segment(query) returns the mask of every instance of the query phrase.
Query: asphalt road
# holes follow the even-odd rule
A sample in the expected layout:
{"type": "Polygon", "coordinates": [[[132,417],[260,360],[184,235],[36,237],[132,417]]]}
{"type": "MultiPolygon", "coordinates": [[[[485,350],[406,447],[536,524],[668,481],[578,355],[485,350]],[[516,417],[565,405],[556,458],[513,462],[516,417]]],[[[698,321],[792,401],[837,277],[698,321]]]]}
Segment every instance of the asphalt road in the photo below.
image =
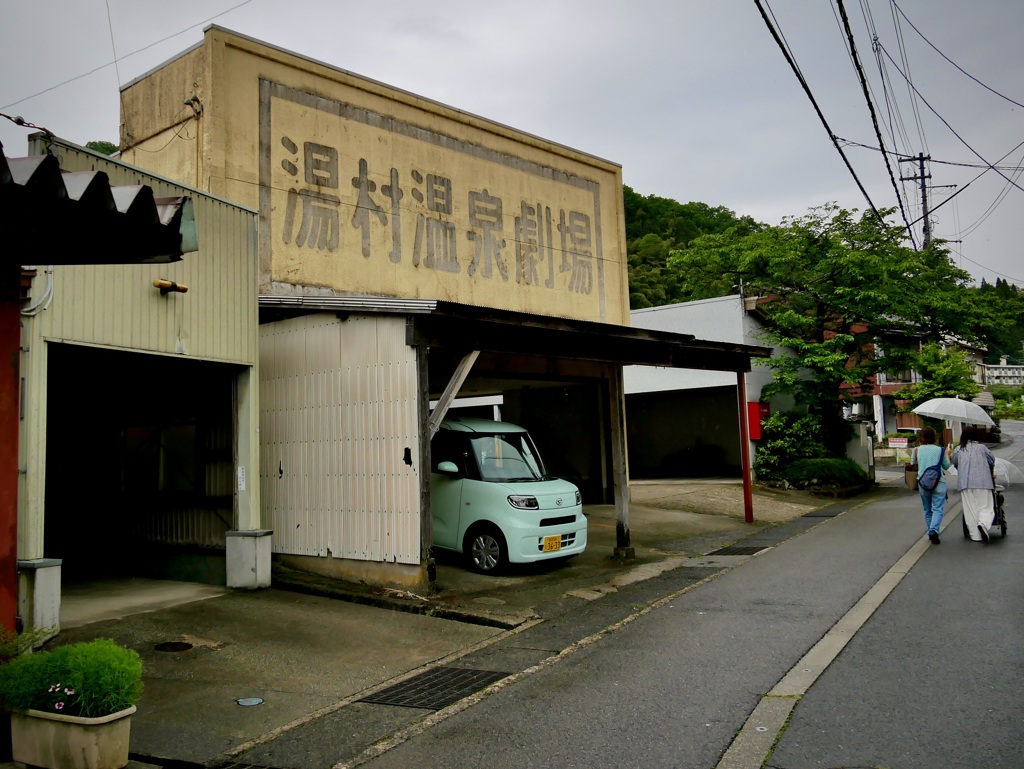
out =
{"type": "MultiPolygon", "coordinates": [[[[917,494],[903,490],[848,512],[770,550],[592,643],[416,734],[364,765],[376,768],[431,765],[451,767],[715,767],[763,696],[923,537],[924,525],[917,494]]],[[[1021,646],[1021,547],[1015,544],[1011,512],[1011,537],[987,547],[961,540],[959,517],[952,517],[942,544],[929,548],[797,705],[767,767],[944,767],[948,769],[1022,765],[1020,670],[1024,657],[1021,646]]],[[[1009,511],[1024,507],[1024,492],[1013,488],[1006,499],[1009,511]]]]}
{"type": "MultiPolygon", "coordinates": [[[[800,702],[767,767],[775,769],[808,769],[812,767],[887,767],[891,769],[968,769],[1024,766],[1024,564],[1024,526],[1019,512],[1024,509],[1024,486],[1011,487],[1005,493],[1009,535],[985,545],[963,539],[960,515],[951,520],[940,545],[931,547],[800,702]]],[[[1020,465],[1024,457],[1024,424],[1006,423],[1003,430],[1014,442],[995,453],[1020,465]]]]}

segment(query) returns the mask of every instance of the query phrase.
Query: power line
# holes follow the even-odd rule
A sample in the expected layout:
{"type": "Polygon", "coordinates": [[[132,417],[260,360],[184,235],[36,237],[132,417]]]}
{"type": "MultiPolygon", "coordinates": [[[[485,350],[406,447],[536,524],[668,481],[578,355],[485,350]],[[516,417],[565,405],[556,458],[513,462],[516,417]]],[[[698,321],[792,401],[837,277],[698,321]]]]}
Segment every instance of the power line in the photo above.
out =
{"type": "MultiPolygon", "coordinates": [[[[1018,173],[1024,166],[1019,164],[1011,166],[1001,166],[997,163],[992,165],[967,163],[963,162],[932,159],[931,163],[951,166],[990,170],[995,169],[1018,173]]],[[[892,154],[900,158],[907,158],[914,157],[914,155],[892,151],[882,148],[842,137],[835,137],[846,145],[879,152],[892,154]]],[[[1024,145],[1023,141],[1010,151],[1004,158],[1020,147],[1024,145]]]]}
{"type": "Polygon", "coordinates": [[[903,72],[899,68],[882,45],[883,51],[907,82],[921,100],[931,111],[950,131],[963,144],[990,169],[993,170],[1013,186],[1024,192],[1024,188],[1022,188],[1011,179],[1004,174],[1000,170],[990,163],[957,133],[945,118],[940,115],[920,93],[903,72]]]}
{"type": "Polygon", "coordinates": [[[1024,108],[1024,105],[1000,93],[966,71],[948,57],[939,49],[914,25],[895,1],[891,0],[892,5],[922,39],[926,43],[939,55],[963,74],[992,93],[1017,106],[1024,108]]]}
{"type": "MultiPolygon", "coordinates": [[[[915,95],[915,90],[909,76],[910,68],[903,31],[898,19],[893,15],[894,30],[897,42],[901,60],[907,73],[903,77],[909,87],[908,93],[921,145],[926,153],[929,149],[925,134],[924,127],[915,95]]],[[[880,49],[882,44],[878,44],[880,49]]]]}
{"type": "Polygon", "coordinates": [[[1019,284],[1024,285],[1024,280],[1006,275],[965,256],[961,252],[960,254],[961,258],[967,260],[973,264],[1001,277],[1019,284]]]}
{"type": "MultiPolygon", "coordinates": [[[[859,58],[843,0],[836,0],[848,41],[850,55],[861,84],[865,99],[867,103],[872,123],[880,146],[884,146],[884,142],[878,122],[877,115],[870,95],[866,78],[859,58]]],[[[887,153],[883,152],[882,154],[889,177],[899,205],[901,215],[916,249],[916,242],[913,237],[907,217],[902,198],[887,153]]]]}
{"type": "Polygon", "coordinates": [[[184,28],[174,33],[133,51],[111,62],[106,63],[86,72],[73,77],[30,95],[24,97],[2,106],[0,110],[4,110],[86,77],[119,62],[129,58],[186,32],[223,16],[253,1],[254,0],[245,0],[222,12],[197,23],[184,28]]]}
{"type": "Polygon", "coordinates": [[[796,76],[827,132],[831,141],[839,153],[871,209],[877,218],[881,220],[881,216],[853,168],[848,158],[840,146],[834,133],[831,129],[811,91],[795,62],[783,42],[764,9],[761,0],[755,0],[755,4],[773,37],[796,76]]]}
{"type": "Polygon", "coordinates": [[[107,15],[108,27],[112,48],[112,53],[114,57],[115,74],[117,82],[118,88],[120,88],[121,82],[119,71],[115,40],[112,26],[112,22],[110,10],[110,4],[109,0],[105,0],[107,15]]]}
{"type": "MultiPolygon", "coordinates": [[[[972,184],[993,168],[999,168],[999,166],[982,166],[946,161],[939,161],[932,159],[930,163],[943,163],[958,166],[964,166],[984,169],[981,173],[959,188],[951,195],[941,202],[933,206],[930,213],[934,213],[948,203],[952,202],[972,184]]],[[[836,137],[847,144],[878,152],[885,152],[886,150],[872,146],[836,137]]],[[[974,231],[977,227],[994,209],[994,204],[983,215],[983,219],[974,223],[968,227],[966,231],[960,231],[961,237],[974,231]]],[[[978,266],[990,271],[1003,277],[1024,284],[1024,282],[998,272],[973,260],[967,259],[978,266]]],[[[1024,146],[1024,140],[1001,157],[997,163],[1001,161],[1024,146]]],[[[1024,165],[1003,168],[1020,174],[1024,169],[1024,165]]],[[[1008,188],[1007,184],[998,197],[998,202],[1002,201],[1008,188]]],[[[922,221],[924,217],[920,217],[909,223],[913,226],[922,221]]],[[[960,250],[960,256],[966,259],[960,250]]]]}

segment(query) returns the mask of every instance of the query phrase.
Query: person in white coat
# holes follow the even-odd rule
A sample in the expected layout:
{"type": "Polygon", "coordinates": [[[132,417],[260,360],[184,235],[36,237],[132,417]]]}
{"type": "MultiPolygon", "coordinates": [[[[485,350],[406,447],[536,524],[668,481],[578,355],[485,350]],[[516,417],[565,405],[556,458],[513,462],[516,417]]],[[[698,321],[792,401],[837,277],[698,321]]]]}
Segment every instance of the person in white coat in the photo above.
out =
{"type": "Polygon", "coordinates": [[[952,464],[957,470],[957,487],[960,492],[964,517],[971,540],[989,542],[989,531],[994,521],[995,514],[994,497],[994,473],[995,459],[988,447],[978,441],[979,433],[976,427],[965,427],[962,432],[960,444],[952,455],[952,464]]]}

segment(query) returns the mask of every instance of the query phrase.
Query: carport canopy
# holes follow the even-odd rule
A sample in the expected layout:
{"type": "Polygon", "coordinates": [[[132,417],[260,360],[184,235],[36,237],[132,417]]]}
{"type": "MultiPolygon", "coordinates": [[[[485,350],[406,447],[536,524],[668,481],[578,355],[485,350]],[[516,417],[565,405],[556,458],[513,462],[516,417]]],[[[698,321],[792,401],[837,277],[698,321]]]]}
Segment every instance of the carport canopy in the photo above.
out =
{"type": "MultiPolygon", "coordinates": [[[[403,299],[379,297],[316,297],[264,295],[260,297],[261,318],[309,312],[335,311],[339,314],[377,312],[406,314],[407,318],[407,344],[430,349],[432,362],[444,362],[443,370],[452,372],[425,427],[423,438],[428,442],[482,353],[500,361],[501,370],[488,373],[528,373],[535,378],[558,377],[558,361],[569,361],[585,367],[604,368],[610,372],[613,481],[617,516],[617,556],[632,556],[628,520],[628,487],[622,366],[639,365],[732,372],[737,376],[737,405],[741,435],[747,435],[745,373],[751,370],[751,359],[771,357],[771,348],[698,339],[694,335],[534,314],[435,300],[403,299]]],[[[740,439],[746,521],[752,521],[752,491],[747,441],[740,439]]],[[[429,541],[429,521],[424,521],[424,541],[429,541]]],[[[422,386],[436,393],[440,388],[423,382],[422,386]]]]}
{"type": "MultiPolygon", "coordinates": [[[[411,315],[407,340],[410,345],[464,352],[428,421],[427,440],[433,435],[481,352],[528,358],[539,357],[593,362],[610,366],[611,448],[617,519],[616,557],[632,557],[634,552],[630,543],[628,477],[626,457],[626,435],[622,365],[641,365],[737,372],[737,404],[741,436],[747,435],[745,373],[751,369],[751,357],[769,357],[772,351],[765,347],[701,340],[692,335],[509,311],[438,301],[427,313],[411,315]]],[[[750,523],[753,519],[749,453],[746,440],[741,439],[745,518],[750,523]]]]}

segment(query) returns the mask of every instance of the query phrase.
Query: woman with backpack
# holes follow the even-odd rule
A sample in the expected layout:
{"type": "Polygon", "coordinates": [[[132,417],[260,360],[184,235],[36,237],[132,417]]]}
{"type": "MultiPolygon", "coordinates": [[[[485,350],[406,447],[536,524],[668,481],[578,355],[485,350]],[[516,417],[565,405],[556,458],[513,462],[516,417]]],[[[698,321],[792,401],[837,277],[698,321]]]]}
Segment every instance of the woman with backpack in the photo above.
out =
{"type": "Polygon", "coordinates": [[[994,498],[994,474],[995,459],[988,447],[978,441],[979,433],[977,427],[965,427],[962,432],[960,443],[952,458],[952,463],[957,469],[957,486],[961,494],[964,518],[967,530],[972,540],[989,542],[989,530],[993,523],[995,515],[994,498]]]}
{"type": "Polygon", "coordinates": [[[945,450],[936,444],[936,431],[930,427],[925,427],[920,434],[921,445],[916,448],[916,462],[918,466],[918,487],[923,507],[927,536],[933,544],[940,544],[939,529],[944,513],[947,489],[944,471],[950,467],[950,460],[945,450]],[[934,474],[937,469],[937,480],[934,474]]]}

